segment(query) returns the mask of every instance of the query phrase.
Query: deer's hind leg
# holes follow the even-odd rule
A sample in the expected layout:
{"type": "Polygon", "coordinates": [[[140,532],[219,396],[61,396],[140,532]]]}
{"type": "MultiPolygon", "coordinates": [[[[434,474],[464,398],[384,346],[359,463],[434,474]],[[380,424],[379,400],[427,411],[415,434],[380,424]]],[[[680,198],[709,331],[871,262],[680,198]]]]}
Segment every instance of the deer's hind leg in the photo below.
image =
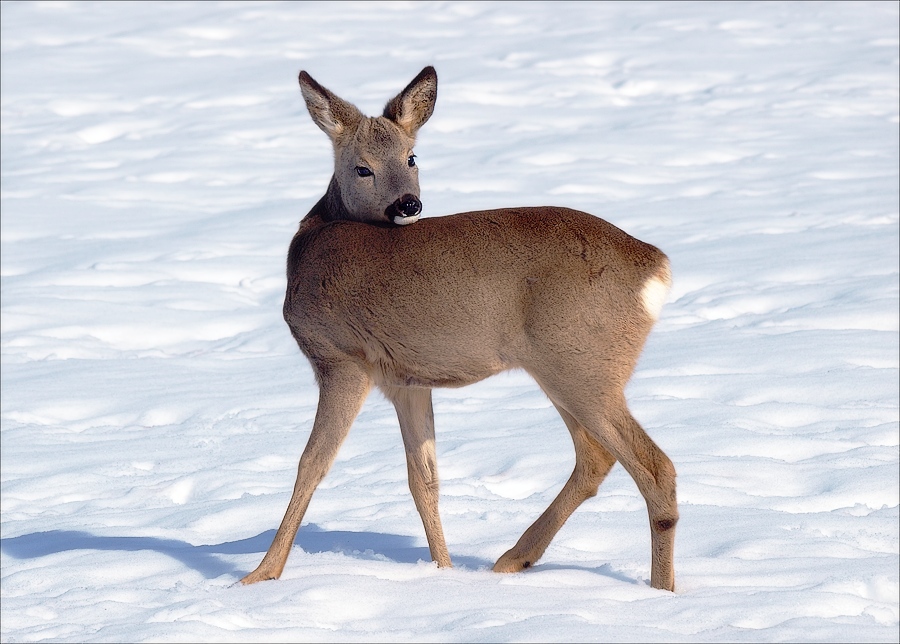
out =
{"type": "Polygon", "coordinates": [[[646,433],[627,408],[622,388],[612,386],[609,381],[592,381],[587,378],[580,386],[572,388],[545,386],[553,380],[549,378],[541,383],[559,406],[563,407],[581,423],[591,438],[602,446],[626,469],[635,482],[647,505],[651,531],[651,587],[674,591],[674,546],[675,526],[679,518],[676,497],[676,473],[671,461],[646,433]]]}
{"type": "Polygon", "coordinates": [[[390,387],[382,386],[382,390],[394,405],[397,413],[407,458],[409,486],[415,503],[423,523],[432,559],[441,567],[451,567],[451,561],[445,541],[438,509],[439,493],[439,483],[435,447],[435,437],[431,389],[390,387]]]}
{"type": "MultiPolygon", "coordinates": [[[[623,466],[635,482],[647,505],[651,531],[651,587],[674,591],[674,537],[678,514],[676,496],[676,473],[671,461],[647,434],[628,410],[623,390],[637,360],[635,345],[622,344],[609,347],[604,353],[589,351],[566,355],[565,365],[558,360],[559,351],[542,353],[544,360],[533,364],[529,372],[567,419],[567,413],[589,438],[581,442],[587,445],[599,445],[605,453],[623,466]]],[[[589,338],[582,338],[581,345],[590,347],[589,338]]],[[[577,452],[590,452],[576,445],[577,452]]]]}
{"type": "Polygon", "coordinates": [[[651,570],[651,587],[674,591],[674,549],[675,527],[679,517],[676,496],[676,474],[673,463],[645,432],[626,407],[623,399],[620,407],[608,425],[611,449],[614,453],[621,454],[618,458],[635,481],[647,504],[651,530],[652,563],[651,570]]]}
{"type": "Polygon", "coordinates": [[[514,547],[501,556],[492,569],[496,572],[518,572],[533,565],[542,555],[556,534],[575,509],[587,499],[596,495],[599,486],[615,463],[615,458],[591,436],[585,428],[566,410],[556,405],[573,439],[576,456],[576,464],[573,472],[564,487],[548,508],[525,532],[514,547]]]}

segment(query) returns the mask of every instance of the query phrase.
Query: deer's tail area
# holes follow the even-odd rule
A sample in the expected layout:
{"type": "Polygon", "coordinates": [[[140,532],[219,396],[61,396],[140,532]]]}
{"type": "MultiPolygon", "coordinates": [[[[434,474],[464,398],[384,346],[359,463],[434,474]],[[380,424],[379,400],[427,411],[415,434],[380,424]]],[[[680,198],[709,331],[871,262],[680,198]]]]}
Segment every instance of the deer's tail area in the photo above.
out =
{"type": "Polygon", "coordinates": [[[657,320],[668,295],[672,282],[670,264],[668,258],[663,255],[662,261],[657,269],[645,282],[641,291],[641,301],[648,316],[655,321],[657,320]]]}

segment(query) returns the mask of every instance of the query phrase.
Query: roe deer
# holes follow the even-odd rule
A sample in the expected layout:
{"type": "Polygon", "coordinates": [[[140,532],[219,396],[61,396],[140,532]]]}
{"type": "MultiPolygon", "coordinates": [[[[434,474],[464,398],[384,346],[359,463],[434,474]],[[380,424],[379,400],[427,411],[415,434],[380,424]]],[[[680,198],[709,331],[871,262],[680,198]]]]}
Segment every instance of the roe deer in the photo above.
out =
{"type": "Polygon", "coordinates": [[[294,338],[311,364],[320,389],[318,408],[286,513],[269,549],[259,566],[241,580],[246,584],[280,577],[312,494],[329,469],[372,385],[379,387],[396,408],[407,458],[409,486],[424,527],[432,559],[443,568],[451,565],[438,512],[438,485],[431,388],[464,386],[508,369],[522,368],[534,378],[558,410],[575,443],[576,463],[572,475],[551,505],[493,567],[498,572],[517,572],[535,564],[571,513],[596,491],[616,460],[631,474],[648,506],[652,544],[651,586],[674,590],[673,547],[677,513],[674,465],[629,413],[623,392],[669,289],[669,261],[662,252],[595,216],[561,207],[529,207],[470,212],[419,221],[418,175],[413,148],[416,132],[431,116],[437,95],[437,72],[428,66],[387,105],[381,117],[369,118],[301,71],[298,82],[311,117],[333,142],[335,169],[326,192],[301,222],[287,256],[287,287],[283,314],[294,338]]]}

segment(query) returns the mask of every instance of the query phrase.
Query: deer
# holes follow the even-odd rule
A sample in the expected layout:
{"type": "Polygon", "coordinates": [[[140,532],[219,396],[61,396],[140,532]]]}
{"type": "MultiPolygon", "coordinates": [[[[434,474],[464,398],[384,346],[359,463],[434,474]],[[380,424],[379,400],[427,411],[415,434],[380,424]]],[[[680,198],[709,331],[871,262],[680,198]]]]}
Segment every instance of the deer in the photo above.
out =
{"type": "Polygon", "coordinates": [[[313,122],[332,140],[335,168],[326,191],[301,222],[289,246],[283,315],[294,339],[312,367],[319,390],[317,409],[285,515],[260,565],[240,580],[245,585],[280,577],[314,490],[325,476],[371,389],[376,386],[395,407],[406,455],[409,487],[424,528],[431,557],[438,567],[452,566],[438,510],[439,490],[432,397],[433,387],[463,387],[509,369],[525,370],[557,409],[575,445],[575,470],[548,508],[492,566],[497,573],[521,572],[535,564],[573,511],[596,491],[617,460],[634,480],[648,508],[651,537],[651,588],[674,591],[673,549],[677,510],[674,465],[630,413],[623,392],[671,287],[671,268],[666,254],[594,215],[562,207],[521,207],[476,211],[421,219],[418,168],[413,148],[418,131],[432,115],[437,95],[437,73],[428,65],[386,105],[381,116],[367,117],[302,71],[298,74],[301,93],[313,122]]]}

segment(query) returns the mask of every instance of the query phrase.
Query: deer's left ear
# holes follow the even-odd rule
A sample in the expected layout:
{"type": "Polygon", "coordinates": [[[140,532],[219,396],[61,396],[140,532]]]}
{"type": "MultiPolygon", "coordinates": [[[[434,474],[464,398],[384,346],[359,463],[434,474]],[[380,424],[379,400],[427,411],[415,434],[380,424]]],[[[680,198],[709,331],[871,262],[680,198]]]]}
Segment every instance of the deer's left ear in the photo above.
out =
{"type": "Polygon", "coordinates": [[[435,69],[431,66],[427,66],[414,78],[404,90],[386,104],[382,115],[398,124],[409,136],[414,136],[420,127],[429,119],[433,112],[436,100],[437,90],[437,75],[435,69]]]}

